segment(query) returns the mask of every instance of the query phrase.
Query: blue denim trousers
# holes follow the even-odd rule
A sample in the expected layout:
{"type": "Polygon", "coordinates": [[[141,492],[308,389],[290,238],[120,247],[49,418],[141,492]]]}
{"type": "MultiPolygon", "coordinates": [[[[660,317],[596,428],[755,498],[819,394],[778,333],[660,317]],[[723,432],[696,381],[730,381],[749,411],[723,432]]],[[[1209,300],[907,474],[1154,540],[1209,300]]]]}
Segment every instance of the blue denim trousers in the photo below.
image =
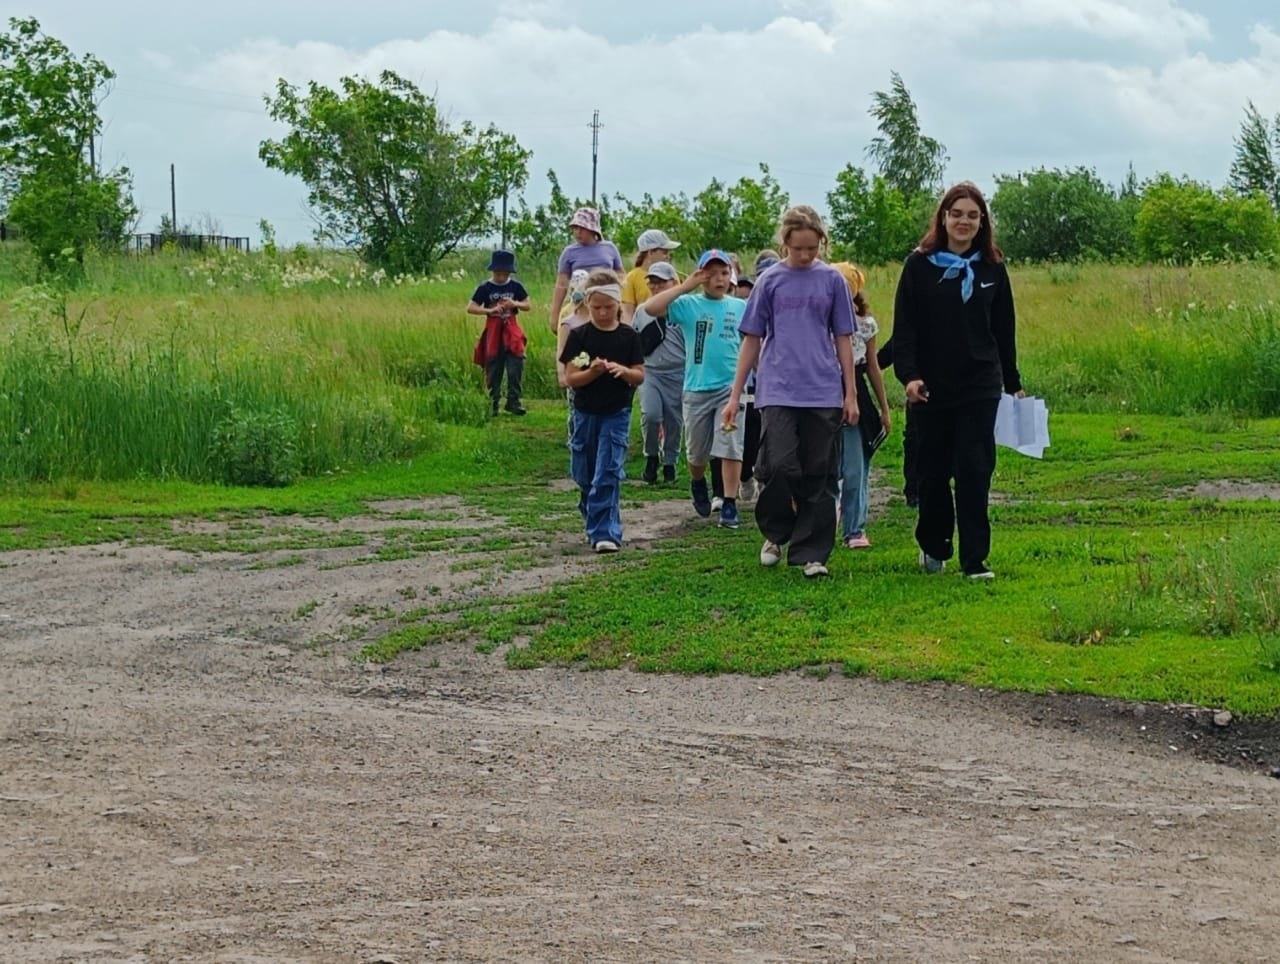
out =
{"type": "Polygon", "coordinates": [[[840,497],[841,537],[843,541],[853,536],[865,534],[869,502],[869,474],[870,462],[862,438],[861,427],[844,425],[841,430],[841,459],[840,463],[841,483],[840,497]]]}
{"type": "Polygon", "coordinates": [[[592,546],[605,539],[621,545],[620,487],[628,451],[631,411],[627,408],[605,416],[577,411],[572,423],[571,454],[571,475],[579,489],[579,509],[583,516],[587,535],[592,546]]]}

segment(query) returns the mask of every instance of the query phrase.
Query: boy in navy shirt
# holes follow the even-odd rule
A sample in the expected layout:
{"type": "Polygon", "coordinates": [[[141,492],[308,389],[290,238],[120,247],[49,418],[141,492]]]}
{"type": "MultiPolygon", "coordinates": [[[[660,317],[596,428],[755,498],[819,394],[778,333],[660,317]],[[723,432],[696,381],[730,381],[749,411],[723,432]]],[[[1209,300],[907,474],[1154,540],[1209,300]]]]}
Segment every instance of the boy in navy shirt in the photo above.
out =
{"type": "Polygon", "coordinates": [[[522,285],[511,276],[516,273],[515,255],[510,251],[494,250],[486,270],[491,272],[491,279],[479,285],[466,309],[467,313],[486,316],[485,329],[477,346],[475,360],[484,367],[494,416],[498,415],[503,371],[507,378],[507,396],[506,411],[515,415],[525,415],[526,411],[521,402],[522,376],[527,338],[516,318],[518,312],[531,310],[528,294],[522,285]]]}

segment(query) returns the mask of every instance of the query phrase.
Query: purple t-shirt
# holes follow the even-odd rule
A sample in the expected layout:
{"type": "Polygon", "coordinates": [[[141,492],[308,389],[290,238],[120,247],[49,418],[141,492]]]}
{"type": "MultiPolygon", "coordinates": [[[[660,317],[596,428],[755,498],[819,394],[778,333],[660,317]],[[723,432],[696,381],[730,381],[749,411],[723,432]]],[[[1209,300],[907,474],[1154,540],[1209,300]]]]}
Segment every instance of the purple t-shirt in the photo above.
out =
{"type": "Polygon", "coordinates": [[[757,280],[738,330],[744,335],[756,335],[763,339],[757,370],[755,407],[779,406],[803,408],[840,408],[843,403],[842,375],[833,336],[853,334],[854,314],[847,282],[834,268],[818,260],[806,268],[792,268],[784,262],[772,266],[757,280]]]}
{"type": "Polygon", "coordinates": [[[571,276],[574,271],[580,269],[589,271],[594,269],[605,268],[622,272],[622,261],[619,251],[612,242],[603,240],[597,243],[586,245],[574,242],[564,248],[558,262],[558,273],[571,276]]]}

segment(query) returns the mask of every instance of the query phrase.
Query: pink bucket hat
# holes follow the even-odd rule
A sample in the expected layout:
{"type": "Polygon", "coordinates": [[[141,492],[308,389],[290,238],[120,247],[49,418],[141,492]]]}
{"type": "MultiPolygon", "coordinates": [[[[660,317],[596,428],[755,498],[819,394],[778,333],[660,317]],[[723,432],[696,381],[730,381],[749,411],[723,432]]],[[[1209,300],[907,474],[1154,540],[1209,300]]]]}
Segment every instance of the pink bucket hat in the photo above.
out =
{"type": "Polygon", "coordinates": [[[576,210],[569,222],[570,227],[578,226],[595,233],[598,237],[602,237],[600,217],[597,210],[588,207],[584,207],[576,210]]]}

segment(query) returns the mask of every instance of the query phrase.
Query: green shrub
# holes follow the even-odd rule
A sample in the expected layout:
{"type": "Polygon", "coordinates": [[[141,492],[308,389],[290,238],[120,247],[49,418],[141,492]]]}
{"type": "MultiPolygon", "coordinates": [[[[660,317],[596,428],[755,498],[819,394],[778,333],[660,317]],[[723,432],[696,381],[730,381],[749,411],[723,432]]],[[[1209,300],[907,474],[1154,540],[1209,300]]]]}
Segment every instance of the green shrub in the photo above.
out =
{"type": "Polygon", "coordinates": [[[299,430],[298,422],[284,410],[248,411],[233,407],[224,419],[215,426],[211,442],[210,459],[214,475],[225,483],[235,485],[276,487],[289,485],[299,472],[300,462],[297,442],[299,430]]]}
{"type": "Polygon", "coordinates": [[[1144,260],[1188,263],[1198,260],[1227,260],[1276,255],[1280,245],[1280,225],[1268,201],[1260,194],[1243,196],[1230,191],[1216,192],[1208,186],[1189,180],[1177,180],[1166,174],[1157,178],[1146,190],[1137,215],[1136,238],[1138,253],[1144,260]]]}

